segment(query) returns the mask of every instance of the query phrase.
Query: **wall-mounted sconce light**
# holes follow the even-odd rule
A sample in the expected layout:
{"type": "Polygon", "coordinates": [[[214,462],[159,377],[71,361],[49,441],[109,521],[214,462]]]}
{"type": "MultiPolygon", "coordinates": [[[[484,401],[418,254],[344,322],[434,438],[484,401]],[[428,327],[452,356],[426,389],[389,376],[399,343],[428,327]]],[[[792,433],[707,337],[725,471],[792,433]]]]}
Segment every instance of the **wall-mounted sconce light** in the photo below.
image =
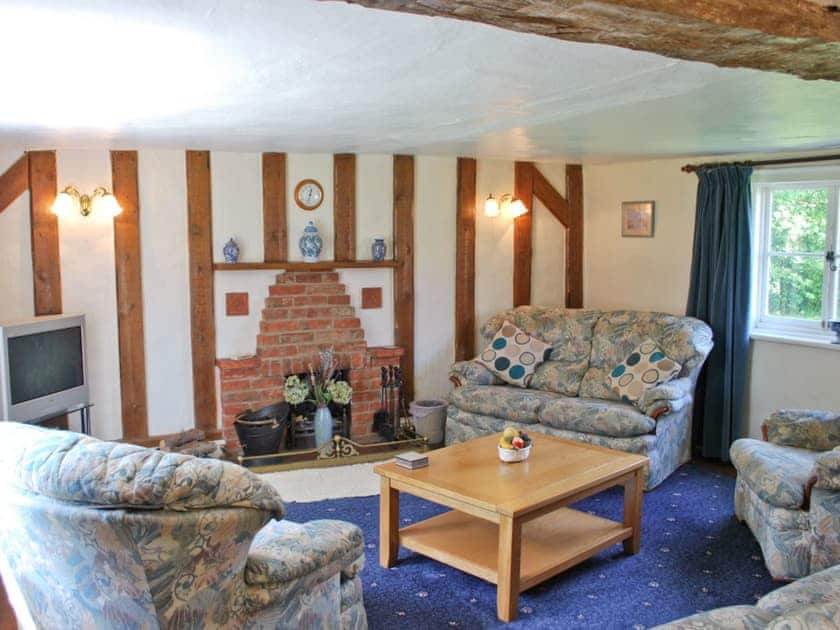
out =
{"type": "Polygon", "coordinates": [[[121,213],[122,209],[114,195],[103,187],[97,187],[91,195],[79,193],[78,189],[71,185],[67,187],[57,195],[51,209],[56,216],[68,216],[75,210],[79,211],[82,216],[89,216],[94,209],[98,212],[110,217],[115,217],[121,213]]]}
{"type": "Polygon", "coordinates": [[[501,201],[497,201],[491,193],[484,202],[484,214],[488,217],[497,217],[503,212],[514,218],[521,216],[527,213],[528,211],[523,202],[507,193],[501,196],[501,201]]]}

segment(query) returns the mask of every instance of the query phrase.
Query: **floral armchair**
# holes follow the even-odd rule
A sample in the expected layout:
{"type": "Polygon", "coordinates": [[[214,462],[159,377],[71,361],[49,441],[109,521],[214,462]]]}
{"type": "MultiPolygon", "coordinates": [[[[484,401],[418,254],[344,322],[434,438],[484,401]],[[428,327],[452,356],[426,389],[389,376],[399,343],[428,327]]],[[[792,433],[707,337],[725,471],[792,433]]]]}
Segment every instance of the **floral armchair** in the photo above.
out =
{"type": "Polygon", "coordinates": [[[761,426],[765,440],[741,439],[734,442],[730,450],[731,460],[738,472],[735,494],[735,512],[737,517],[748,524],[761,545],[766,564],[772,576],[777,579],[793,579],[802,577],[840,563],[840,415],[828,412],[807,410],[781,410],[770,415],[761,426]]]}
{"type": "Polygon", "coordinates": [[[299,524],[283,521],[284,506],[277,492],[259,477],[234,464],[103,441],[73,433],[6,422],[0,424],[0,490],[6,509],[0,522],[0,571],[22,627],[131,628],[336,628],[362,630],[367,627],[359,576],[364,560],[362,534],[358,527],[341,521],[322,520],[299,524]]]}

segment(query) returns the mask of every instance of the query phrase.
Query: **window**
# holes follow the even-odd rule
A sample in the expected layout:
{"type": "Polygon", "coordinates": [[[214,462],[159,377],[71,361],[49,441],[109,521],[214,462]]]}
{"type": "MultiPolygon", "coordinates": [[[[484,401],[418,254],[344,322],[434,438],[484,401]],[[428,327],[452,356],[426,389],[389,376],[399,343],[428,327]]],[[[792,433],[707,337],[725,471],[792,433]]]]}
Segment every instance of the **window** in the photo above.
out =
{"type": "Polygon", "coordinates": [[[838,239],[840,216],[840,170],[819,173],[834,177],[812,178],[815,172],[764,173],[754,178],[756,194],[755,213],[756,262],[755,269],[755,331],[784,336],[816,340],[828,340],[834,336],[825,328],[825,322],[840,319],[840,249],[838,239]]]}

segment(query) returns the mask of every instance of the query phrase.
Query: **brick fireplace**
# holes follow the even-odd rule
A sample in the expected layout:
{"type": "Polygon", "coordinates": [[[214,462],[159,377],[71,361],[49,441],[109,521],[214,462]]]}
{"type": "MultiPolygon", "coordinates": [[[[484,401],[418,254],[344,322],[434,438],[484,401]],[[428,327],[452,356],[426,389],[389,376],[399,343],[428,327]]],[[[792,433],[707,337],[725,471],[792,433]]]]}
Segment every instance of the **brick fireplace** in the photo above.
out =
{"type": "Polygon", "coordinates": [[[246,409],[256,409],[283,399],[282,389],[285,376],[307,371],[309,364],[318,365],[318,351],[332,346],[341,367],[347,369],[353,390],[351,435],[357,438],[372,433],[373,414],[379,407],[380,367],[398,364],[404,350],[397,347],[368,347],[361,324],[336,271],[290,271],[277,276],[266,298],[257,339],[257,352],[255,356],[238,359],[218,359],[224,437],[229,446],[238,447],[238,442],[233,425],[236,415],[246,409]]]}

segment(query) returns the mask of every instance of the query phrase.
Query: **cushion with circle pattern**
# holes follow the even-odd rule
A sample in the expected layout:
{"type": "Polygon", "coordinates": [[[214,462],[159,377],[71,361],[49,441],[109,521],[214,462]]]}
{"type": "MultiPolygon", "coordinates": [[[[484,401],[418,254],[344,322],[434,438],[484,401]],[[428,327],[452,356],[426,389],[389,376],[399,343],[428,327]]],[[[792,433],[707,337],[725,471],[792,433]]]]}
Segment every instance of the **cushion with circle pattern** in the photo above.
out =
{"type": "Polygon", "coordinates": [[[552,346],[529,335],[511,323],[506,320],[490,343],[475,360],[482,364],[504,381],[512,385],[516,385],[523,388],[527,387],[537,367],[550,357],[552,346]]]}
{"type": "Polygon", "coordinates": [[[636,403],[645,391],[670,380],[680,373],[682,366],[668,357],[657,345],[652,339],[646,339],[633,350],[624,361],[613,368],[608,377],[610,387],[621,399],[629,402],[636,403]]]}

